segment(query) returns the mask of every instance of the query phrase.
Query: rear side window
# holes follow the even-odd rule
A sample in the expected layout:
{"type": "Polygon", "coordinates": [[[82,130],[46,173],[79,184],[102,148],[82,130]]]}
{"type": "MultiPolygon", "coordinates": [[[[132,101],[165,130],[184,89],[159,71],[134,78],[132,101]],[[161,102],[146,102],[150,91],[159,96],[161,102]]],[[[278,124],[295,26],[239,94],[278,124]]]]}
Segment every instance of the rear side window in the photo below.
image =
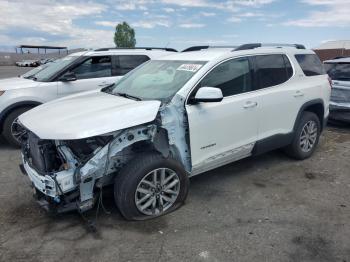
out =
{"type": "Polygon", "coordinates": [[[299,55],[295,55],[295,57],[301,67],[303,71],[306,76],[313,76],[326,74],[323,66],[320,60],[317,55],[313,54],[297,54],[299,55]]]}
{"type": "Polygon", "coordinates": [[[255,57],[256,77],[259,84],[255,85],[255,89],[260,89],[278,85],[287,81],[293,74],[293,70],[288,58],[284,55],[280,54],[274,54],[272,55],[260,55],[255,57]]]}
{"type": "Polygon", "coordinates": [[[326,63],[324,64],[328,75],[330,76],[332,80],[339,80],[346,81],[350,81],[350,63],[326,63]]]}
{"type": "Polygon", "coordinates": [[[113,75],[119,76],[127,74],[127,73],[150,59],[148,56],[144,55],[122,55],[118,56],[114,56],[115,66],[114,70],[113,71],[113,75]]]}

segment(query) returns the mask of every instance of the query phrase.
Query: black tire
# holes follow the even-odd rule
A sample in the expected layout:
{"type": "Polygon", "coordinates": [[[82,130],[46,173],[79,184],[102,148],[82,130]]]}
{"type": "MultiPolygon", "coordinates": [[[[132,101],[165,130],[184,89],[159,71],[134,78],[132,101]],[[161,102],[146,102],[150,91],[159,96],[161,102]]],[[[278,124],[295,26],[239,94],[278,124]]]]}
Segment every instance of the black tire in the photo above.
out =
{"type": "Polygon", "coordinates": [[[144,153],[137,156],[126,165],[116,177],[114,185],[114,198],[116,204],[124,218],[128,220],[142,220],[151,219],[171,212],[180,207],[184,202],[188,194],[189,180],[187,173],[179,162],[171,158],[165,158],[160,154],[153,152],[144,153]],[[140,212],[136,205],[135,194],[137,187],[142,179],[150,172],[159,168],[167,168],[176,172],[180,182],[180,188],[176,200],[170,208],[158,214],[146,215],[140,212]]]}
{"type": "Polygon", "coordinates": [[[33,107],[23,107],[14,110],[6,117],[4,121],[3,132],[3,136],[9,144],[17,148],[21,147],[20,146],[20,142],[12,135],[12,130],[11,128],[12,124],[18,117],[19,116],[25,112],[31,109],[33,107]]]}
{"type": "Polygon", "coordinates": [[[293,158],[300,160],[302,160],[310,157],[314,152],[318,144],[321,131],[321,126],[320,121],[318,117],[315,113],[311,112],[305,111],[302,116],[295,131],[294,137],[292,143],[287,147],[285,149],[286,154],[293,158]],[[302,150],[301,144],[300,146],[302,132],[305,125],[310,121],[314,122],[317,128],[316,139],[312,147],[309,151],[306,152],[302,150]]]}

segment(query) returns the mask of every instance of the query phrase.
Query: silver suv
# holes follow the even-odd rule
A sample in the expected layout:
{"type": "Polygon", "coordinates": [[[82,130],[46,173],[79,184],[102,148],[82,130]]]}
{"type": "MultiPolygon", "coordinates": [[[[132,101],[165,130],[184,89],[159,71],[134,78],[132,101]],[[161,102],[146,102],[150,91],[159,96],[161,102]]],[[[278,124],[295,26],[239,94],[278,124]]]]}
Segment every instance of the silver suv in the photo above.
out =
{"type": "Polygon", "coordinates": [[[324,64],[328,74],[332,80],[332,88],[330,106],[330,119],[343,122],[350,122],[350,57],[348,58],[342,58],[331,60],[325,61],[324,64]]]}

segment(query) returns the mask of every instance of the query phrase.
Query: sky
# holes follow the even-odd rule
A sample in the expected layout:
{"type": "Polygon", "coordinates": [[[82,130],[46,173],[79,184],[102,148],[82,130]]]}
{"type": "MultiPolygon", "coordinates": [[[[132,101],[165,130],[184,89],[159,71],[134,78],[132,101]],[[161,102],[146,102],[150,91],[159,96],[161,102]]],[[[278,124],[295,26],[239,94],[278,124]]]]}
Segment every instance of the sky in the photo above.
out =
{"type": "Polygon", "coordinates": [[[114,46],[113,39],[115,27],[118,23],[125,21],[135,29],[137,46],[173,47],[180,50],[193,45],[235,45],[252,42],[279,43],[301,43],[310,48],[316,47],[325,41],[350,39],[350,0],[190,0],[78,0],[74,1],[34,0],[27,1],[9,0],[0,0],[0,46],[13,46],[23,44],[56,45],[72,48],[82,47],[86,48],[109,47],[114,46]]]}

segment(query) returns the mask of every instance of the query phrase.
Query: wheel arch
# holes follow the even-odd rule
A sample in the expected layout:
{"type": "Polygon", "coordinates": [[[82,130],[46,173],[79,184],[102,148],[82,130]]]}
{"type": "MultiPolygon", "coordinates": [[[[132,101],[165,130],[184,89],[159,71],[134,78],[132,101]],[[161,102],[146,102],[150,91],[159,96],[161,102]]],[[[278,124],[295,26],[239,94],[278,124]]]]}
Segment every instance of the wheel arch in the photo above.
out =
{"type": "Polygon", "coordinates": [[[9,106],[3,110],[0,114],[0,130],[2,133],[4,121],[9,114],[15,110],[24,107],[35,107],[42,104],[41,102],[28,100],[29,101],[25,101],[17,102],[9,106]]]}
{"type": "Polygon", "coordinates": [[[318,116],[321,126],[321,131],[323,131],[323,129],[326,123],[326,121],[324,117],[325,109],[324,103],[322,99],[317,99],[306,102],[302,107],[301,107],[298,113],[293,129],[293,131],[295,131],[301,119],[303,112],[307,111],[310,112],[314,113],[318,116]]]}

